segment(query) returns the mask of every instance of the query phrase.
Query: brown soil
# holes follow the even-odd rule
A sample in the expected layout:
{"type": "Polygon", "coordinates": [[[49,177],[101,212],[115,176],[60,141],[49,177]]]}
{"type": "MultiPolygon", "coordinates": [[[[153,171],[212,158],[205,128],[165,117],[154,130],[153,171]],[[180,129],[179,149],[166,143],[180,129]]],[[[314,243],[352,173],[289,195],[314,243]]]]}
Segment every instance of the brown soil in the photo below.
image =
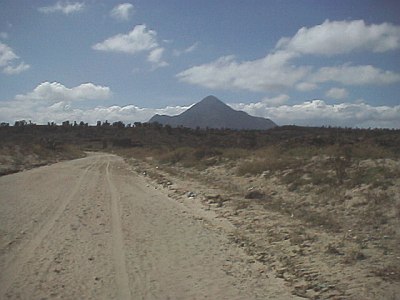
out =
{"type": "Polygon", "coordinates": [[[312,174],[309,170],[320,170],[326,161],[325,157],[314,157],[309,163],[314,167],[306,166],[301,171],[292,169],[273,173],[265,172],[261,175],[250,175],[238,176],[237,167],[239,163],[224,162],[204,168],[184,167],[178,164],[161,165],[151,157],[139,160],[128,157],[129,163],[134,166],[136,171],[149,179],[155,186],[186,206],[202,209],[208,221],[216,224],[230,236],[230,240],[236,243],[252,257],[251,262],[260,263],[268,270],[273,270],[276,277],[282,278],[291,289],[292,294],[311,299],[400,299],[400,178],[395,174],[400,174],[400,161],[391,159],[371,160],[363,160],[356,166],[351,166],[346,170],[348,174],[363,170],[363,174],[368,174],[378,166],[387,173],[379,184],[373,183],[356,184],[348,180],[341,184],[332,184],[324,178],[316,178],[313,184],[309,178],[312,174]],[[286,176],[293,176],[289,182],[286,176]]]}
{"type": "MultiPolygon", "coordinates": [[[[267,265],[247,254],[235,242],[235,227],[215,213],[204,209],[197,200],[177,201],[165,195],[158,185],[150,184],[144,176],[139,176],[118,156],[106,154],[94,154],[84,158],[0,177],[0,299],[299,299],[291,294],[283,279],[276,278],[267,265]]],[[[177,195],[182,187],[176,186],[173,194],[177,195]]]]}

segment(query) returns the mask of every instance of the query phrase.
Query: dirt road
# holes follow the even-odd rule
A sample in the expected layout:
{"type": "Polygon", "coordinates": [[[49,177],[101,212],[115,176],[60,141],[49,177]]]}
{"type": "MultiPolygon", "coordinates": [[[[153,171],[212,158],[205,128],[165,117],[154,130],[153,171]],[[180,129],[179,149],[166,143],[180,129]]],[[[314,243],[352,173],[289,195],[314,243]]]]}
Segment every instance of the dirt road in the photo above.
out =
{"type": "Polygon", "coordinates": [[[165,195],[147,183],[145,179],[133,173],[120,157],[106,154],[95,154],[85,158],[56,164],[0,178],[0,299],[295,299],[279,279],[273,278],[266,268],[245,255],[238,247],[231,243],[224,232],[207,225],[188,208],[165,195]]]}

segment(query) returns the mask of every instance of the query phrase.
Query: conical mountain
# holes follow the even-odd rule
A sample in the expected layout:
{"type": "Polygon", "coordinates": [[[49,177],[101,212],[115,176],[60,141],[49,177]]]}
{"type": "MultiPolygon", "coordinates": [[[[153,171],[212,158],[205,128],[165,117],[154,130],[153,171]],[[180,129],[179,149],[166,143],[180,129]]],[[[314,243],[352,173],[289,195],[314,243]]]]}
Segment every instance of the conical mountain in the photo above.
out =
{"type": "Polygon", "coordinates": [[[272,128],[277,125],[269,119],[251,116],[244,112],[235,110],[224,103],[214,96],[208,96],[184,112],[177,116],[155,115],[149,121],[150,124],[156,122],[165,125],[169,125],[173,127],[181,126],[191,128],[212,128],[221,129],[221,128],[238,130],[245,129],[249,129],[264,130],[272,128]]]}

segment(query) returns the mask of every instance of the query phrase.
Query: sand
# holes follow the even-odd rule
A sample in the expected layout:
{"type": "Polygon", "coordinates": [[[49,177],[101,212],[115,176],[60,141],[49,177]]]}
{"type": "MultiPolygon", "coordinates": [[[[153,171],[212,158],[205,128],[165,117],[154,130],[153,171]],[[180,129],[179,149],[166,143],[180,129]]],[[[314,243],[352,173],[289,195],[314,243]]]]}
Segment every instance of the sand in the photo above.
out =
{"type": "MultiPolygon", "coordinates": [[[[271,270],[251,258],[239,247],[229,239],[228,232],[219,219],[209,223],[202,215],[206,212],[199,207],[186,205],[170,198],[135,172],[118,156],[107,154],[92,154],[85,158],[60,163],[6,176],[0,177],[0,299],[297,299],[281,279],[275,277],[271,270]]],[[[208,215],[208,220],[214,216],[208,215]]]]}

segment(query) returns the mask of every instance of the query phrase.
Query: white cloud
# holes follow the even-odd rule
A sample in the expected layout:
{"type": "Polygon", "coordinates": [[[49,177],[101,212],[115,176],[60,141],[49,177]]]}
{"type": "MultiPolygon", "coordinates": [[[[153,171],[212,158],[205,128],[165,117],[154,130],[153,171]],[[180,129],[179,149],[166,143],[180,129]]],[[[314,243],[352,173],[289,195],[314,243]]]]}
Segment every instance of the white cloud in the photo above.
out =
{"type": "Polygon", "coordinates": [[[74,103],[62,101],[49,104],[31,105],[25,103],[21,104],[20,102],[14,100],[1,104],[0,115],[1,122],[8,122],[12,124],[17,120],[31,120],[36,123],[41,124],[47,124],[47,122],[55,122],[59,124],[66,120],[75,121],[79,122],[83,121],[93,125],[99,120],[102,121],[108,120],[109,122],[122,121],[127,124],[137,122],[147,122],[153,115],[158,114],[176,115],[181,113],[190,107],[170,106],[163,108],[143,108],[133,105],[121,106],[97,107],[85,109],[74,107],[74,103]]]}
{"type": "Polygon", "coordinates": [[[55,82],[44,82],[39,85],[29,93],[16,95],[14,99],[10,101],[4,101],[0,102],[0,120],[12,123],[16,120],[26,119],[42,124],[46,124],[53,121],[60,122],[74,118],[74,120],[84,121],[86,115],[92,109],[85,110],[73,107],[77,102],[87,100],[101,100],[110,98],[112,94],[109,87],[102,86],[91,83],[86,83],[70,88],[65,87],[63,84],[55,82]]]}
{"type": "Polygon", "coordinates": [[[168,66],[168,63],[162,60],[162,56],[164,52],[165,49],[161,47],[159,48],[153,49],[149,54],[147,60],[152,63],[154,68],[164,67],[168,66]]]}
{"type": "Polygon", "coordinates": [[[110,13],[111,17],[112,17],[117,20],[122,21],[128,21],[134,12],[134,6],[130,3],[123,3],[114,7],[110,13]]]}
{"type": "Polygon", "coordinates": [[[14,75],[19,74],[29,69],[30,69],[30,65],[26,64],[23,62],[22,62],[15,66],[11,65],[6,66],[3,70],[4,73],[8,75],[14,75]]]}
{"type": "Polygon", "coordinates": [[[18,59],[19,58],[13,51],[10,47],[5,44],[1,42],[0,43],[0,67],[4,67],[8,65],[14,60],[18,59]]]}
{"type": "Polygon", "coordinates": [[[345,85],[382,85],[395,83],[400,81],[400,74],[389,71],[385,71],[370,65],[353,66],[348,64],[332,67],[325,67],[321,68],[317,71],[311,76],[311,81],[319,83],[332,81],[341,83],[345,85]]]}
{"type": "Polygon", "coordinates": [[[348,92],[346,89],[342,88],[332,88],[328,90],[325,95],[329,98],[338,99],[344,99],[348,97],[348,92]]]}
{"type": "Polygon", "coordinates": [[[75,87],[69,88],[65,87],[63,84],[56,82],[43,82],[36,87],[33,91],[26,94],[21,94],[16,96],[15,100],[21,101],[26,103],[27,102],[39,103],[43,102],[52,103],[58,103],[64,101],[100,100],[105,99],[111,97],[111,91],[109,87],[95,85],[92,83],[85,83],[75,87]]]}
{"type": "MultiPolygon", "coordinates": [[[[276,106],[272,106],[271,102],[274,98],[266,98],[259,102],[246,104],[242,103],[229,104],[232,108],[245,111],[251,115],[269,118],[280,125],[320,126],[327,125],[335,126],[364,127],[400,128],[400,105],[394,106],[372,106],[363,102],[355,103],[344,103],[331,105],[322,100],[314,100],[292,105],[280,105],[289,99],[287,95],[283,94],[276,97],[276,106]]],[[[26,119],[41,124],[53,121],[59,124],[64,120],[77,121],[83,121],[93,125],[99,120],[103,121],[107,120],[111,122],[122,121],[126,123],[141,122],[146,122],[155,114],[177,115],[188,109],[191,106],[170,106],[162,108],[142,108],[134,105],[84,108],[76,107],[77,102],[69,101],[51,101],[44,102],[36,101],[30,97],[24,100],[20,100],[16,99],[8,102],[0,102],[0,121],[12,123],[16,120],[26,119]]],[[[87,91],[82,93],[87,95],[87,91]]]]}
{"type": "Polygon", "coordinates": [[[169,65],[162,57],[165,50],[165,48],[159,46],[157,39],[157,31],[146,29],[146,25],[136,25],[133,30],[126,34],[119,34],[111,37],[100,43],[94,45],[91,47],[95,50],[110,52],[119,52],[133,55],[142,52],[147,52],[147,60],[152,64],[153,70],[161,67],[165,67],[169,65]]]}
{"type": "Polygon", "coordinates": [[[251,115],[255,116],[259,116],[269,118],[265,113],[272,107],[277,107],[281,106],[288,101],[290,97],[286,94],[282,94],[275,97],[270,98],[268,97],[263,98],[260,102],[248,103],[247,104],[243,103],[233,103],[228,105],[235,109],[245,111],[251,115]]]}
{"type": "Polygon", "coordinates": [[[398,26],[387,23],[367,25],[363,20],[345,21],[332,21],[326,20],[324,23],[310,28],[302,27],[292,38],[283,38],[278,41],[277,48],[304,54],[333,55],[361,51],[384,52],[400,48],[400,26],[398,26]]]}
{"type": "Polygon", "coordinates": [[[228,56],[222,57],[211,63],[195,66],[177,74],[177,76],[181,81],[206,87],[216,89],[230,89],[234,88],[252,91],[275,91],[291,87],[304,77],[309,73],[309,67],[296,67],[288,63],[293,56],[292,54],[283,51],[279,51],[268,55],[264,58],[252,61],[237,62],[234,56],[228,56]]]}
{"type": "Polygon", "coordinates": [[[330,82],[339,82],[345,85],[366,85],[370,84],[377,85],[392,84],[400,81],[400,74],[379,69],[370,65],[353,66],[349,64],[331,67],[324,67],[313,72],[311,66],[297,66],[290,64],[291,60],[295,58],[297,54],[284,51],[278,51],[260,59],[252,61],[237,62],[234,56],[228,56],[222,57],[213,62],[192,67],[177,74],[177,76],[181,81],[213,89],[230,89],[234,88],[258,92],[263,91],[279,91],[289,88],[295,88],[300,91],[310,91],[318,88],[317,83],[330,82]]]}
{"type": "Polygon", "coordinates": [[[296,89],[300,91],[305,92],[314,90],[318,87],[317,84],[308,82],[301,82],[295,85],[296,89]]]}
{"type": "Polygon", "coordinates": [[[118,121],[122,121],[126,123],[143,122],[147,122],[150,118],[156,114],[163,114],[174,115],[179,114],[188,109],[189,107],[174,106],[176,107],[169,106],[164,108],[155,109],[153,108],[141,108],[137,106],[133,105],[129,105],[125,106],[98,107],[88,110],[82,112],[83,116],[93,125],[97,120],[108,120],[111,122],[118,121]]]}
{"type": "Polygon", "coordinates": [[[25,62],[19,62],[19,64],[17,64],[18,59],[19,61],[19,56],[17,56],[14,52],[12,48],[11,48],[7,45],[1,42],[0,43],[0,68],[2,72],[8,75],[11,75],[18,74],[29,69],[30,67],[29,65],[24,63],[25,62]]]}
{"type": "Polygon", "coordinates": [[[153,30],[148,30],[145,25],[136,25],[133,30],[126,34],[118,34],[107,39],[100,43],[95,44],[92,48],[96,50],[110,52],[119,52],[131,54],[135,54],[140,52],[147,51],[151,50],[158,47],[157,38],[157,33],[153,30]]]}
{"type": "Polygon", "coordinates": [[[83,3],[78,2],[72,3],[60,1],[59,1],[53,5],[44,7],[40,7],[38,10],[43,13],[47,14],[54,13],[62,13],[66,15],[67,15],[79,12],[85,9],[85,4],[83,3]]]}
{"type": "Polygon", "coordinates": [[[294,105],[283,105],[275,107],[270,106],[261,102],[257,103],[243,104],[231,104],[232,108],[243,110],[252,115],[269,118],[280,125],[285,125],[318,126],[330,125],[333,126],[364,127],[400,128],[400,105],[392,107],[388,106],[373,106],[363,103],[343,103],[335,105],[330,105],[322,100],[313,100],[294,105]]]}
{"type": "Polygon", "coordinates": [[[148,58],[149,61],[155,63],[159,62],[161,58],[164,51],[164,48],[156,48],[149,53],[148,58]]]}
{"type": "Polygon", "coordinates": [[[198,48],[199,42],[197,42],[193,44],[185,49],[181,50],[174,50],[173,53],[175,56],[180,56],[184,54],[190,53],[194,51],[198,48]]]}
{"type": "Polygon", "coordinates": [[[263,105],[275,106],[279,106],[282,105],[288,101],[290,97],[289,96],[285,94],[282,94],[275,97],[266,97],[262,99],[260,103],[263,105]]]}
{"type": "Polygon", "coordinates": [[[318,88],[317,84],[330,81],[339,82],[346,85],[389,84],[400,81],[400,75],[391,71],[387,71],[368,65],[353,66],[349,64],[339,66],[325,67],[315,70],[311,65],[296,65],[294,61],[306,54],[317,55],[336,55],[359,51],[382,52],[400,49],[400,27],[387,23],[367,25],[363,20],[349,21],[327,21],[322,24],[309,28],[302,27],[293,37],[280,39],[275,48],[263,58],[247,61],[239,61],[233,56],[223,56],[212,62],[191,67],[177,74],[178,78],[184,82],[212,89],[242,89],[257,92],[284,91],[290,88],[305,92],[318,88]]]}

